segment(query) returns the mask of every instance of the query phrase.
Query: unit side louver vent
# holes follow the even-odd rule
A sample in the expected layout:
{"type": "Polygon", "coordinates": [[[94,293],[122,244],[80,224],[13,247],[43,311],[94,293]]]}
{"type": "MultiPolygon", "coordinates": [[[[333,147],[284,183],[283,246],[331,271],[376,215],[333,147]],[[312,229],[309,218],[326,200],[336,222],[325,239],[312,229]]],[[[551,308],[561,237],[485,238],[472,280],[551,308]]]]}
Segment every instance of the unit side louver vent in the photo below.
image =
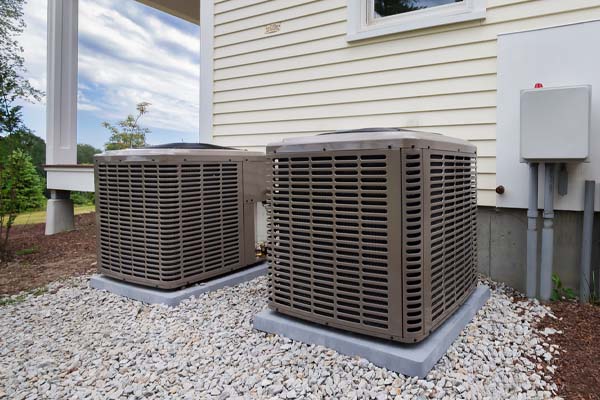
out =
{"type": "Polygon", "coordinates": [[[466,295],[470,293],[476,283],[476,190],[476,161],[474,155],[448,152],[430,152],[429,177],[431,224],[430,223],[432,323],[435,327],[441,322],[461,304],[466,295]]]}
{"type": "Polygon", "coordinates": [[[389,288],[388,273],[390,266],[388,256],[388,187],[389,179],[386,153],[367,153],[325,156],[321,154],[311,154],[304,157],[275,157],[272,163],[272,191],[270,197],[270,218],[269,222],[271,277],[271,301],[276,308],[290,310],[319,318],[322,322],[354,327],[357,331],[365,327],[386,333],[389,323],[389,288]]]}
{"type": "Polygon", "coordinates": [[[403,194],[402,209],[402,261],[404,266],[403,271],[403,318],[405,337],[417,337],[423,334],[424,328],[424,299],[423,234],[424,223],[423,216],[423,194],[424,190],[422,158],[422,153],[421,149],[413,150],[402,150],[402,179],[403,185],[402,190],[403,194]]]}
{"type": "Polygon", "coordinates": [[[240,266],[241,216],[241,164],[234,162],[200,163],[138,163],[102,162],[97,164],[97,207],[99,227],[99,245],[100,271],[122,279],[166,288],[175,287],[236,268],[240,266]]]}

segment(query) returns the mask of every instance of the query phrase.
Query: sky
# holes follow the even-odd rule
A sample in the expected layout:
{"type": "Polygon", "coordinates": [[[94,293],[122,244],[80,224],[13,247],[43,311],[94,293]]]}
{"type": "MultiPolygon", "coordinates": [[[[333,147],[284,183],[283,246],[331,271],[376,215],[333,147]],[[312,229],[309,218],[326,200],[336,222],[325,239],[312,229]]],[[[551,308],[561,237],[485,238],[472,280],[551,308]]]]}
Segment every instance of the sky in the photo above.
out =
{"type": "MultiPolygon", "coordinates": [[[[143,5],[133,0],[79,0],[79,65],[78,88],[78,143],[88,143],[102,150],[110,135],[100,124],[104,121],[115,123],[135,112],[136,104],[143,101],[151,102],[150,111],[141,121],[142,126],[150,128],[152,132],[147,136],[148,143],[153,144],[184,141],[193,142],[198,141],[199,77],[199,27],[193,24],[143,5]]],[[[37,88],[46,91],[46,38],[47,0],[28,0],[24,10],[27,28],[19,40],[24,48],[28,79],[37,88]]],[[[24,103],[24,121],[39,137],[45,138],[45,100],[37,104],[24,103]]]]}

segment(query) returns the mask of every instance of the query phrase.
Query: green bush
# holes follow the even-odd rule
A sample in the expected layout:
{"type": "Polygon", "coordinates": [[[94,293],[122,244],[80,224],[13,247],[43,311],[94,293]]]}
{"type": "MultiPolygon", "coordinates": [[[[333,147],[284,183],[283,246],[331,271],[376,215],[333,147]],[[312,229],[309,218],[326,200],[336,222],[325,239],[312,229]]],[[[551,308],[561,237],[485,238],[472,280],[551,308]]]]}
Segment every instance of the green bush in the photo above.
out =
{"type": "Polygon", "coordinates": [[[71,192],[71,196],[70,197],[73,202],[74,205],[94,205],[95,203],[95,193],[83,192],[71,192]]]}
{"type": "Polygon", "coordinates": [[[13,151],[7,159],[5,164],[0,166],[0,258],[5,258],[7,255],[7,248],[10,231],[16,217],[20,213],[34,209],[38,209],[43,207],[45,200],[43,193],[44,186],[42,180],[36,171],[32,163],[30,156],[21,150],[19,149],[13,151]]]}
{"type": "Polygon", "coordinates": [[[555,272],[552,275],[553,288],[551,298],[552,301],[568,300],[572,300],[576,298],[574,290],[570,288],[564,287],[562,282],[559,276],[555,272]]]}

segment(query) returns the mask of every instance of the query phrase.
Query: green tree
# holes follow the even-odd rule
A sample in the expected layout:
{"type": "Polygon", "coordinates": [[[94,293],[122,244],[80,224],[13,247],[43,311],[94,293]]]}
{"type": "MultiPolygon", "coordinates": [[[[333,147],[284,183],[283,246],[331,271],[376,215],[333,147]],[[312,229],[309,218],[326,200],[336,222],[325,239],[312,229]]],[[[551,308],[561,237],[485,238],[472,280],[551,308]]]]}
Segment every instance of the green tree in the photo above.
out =
{"type": "Polygon", "coordinates": [[[22,212],[42,207],[45,201],[43,194],[43,186],[42,181],[31,161],[31,157],[20,149],[16,149],[9,157],[0,174],[0,260],[6,259],[8,255],[8,241],[11,228],[17,215],[22,212]]]}
{"type": "Polygon", "coordinates": [[[147,113],[150,105],[148,102],[140,102],[136,107],[138,114],[135,116],[130,113],[125,120],[118,122],[116,126],[104,121],[101,125],[111,132],[111,136],[105,146],[107,150],[117,150],[142,147],[146,145],[146,135],[151,131],[147,128],[142,128],[139,123],[141,117],[147,113]]]}
{"type": "Polygon", "coordinates": [[[45,163],[45,153],[46,145],[44,140],[29,131],[21,131],[4,137],[0,137],[0,164],[5,164],[9,156],[14,150],[19,149],[25,152],[31,156],[32,161],[41,177],[45,176],[44,173],[43,166],[45,163]]]}
{"type": "Polygon", "coordinates": [[[25,125],[22,120],[22,107],[14,103],[18,100],[39,101],[44,93],[34,88],[24,76],[26,72],[23,55],[24,49],[19,45],[18,38],[26,27],[23,17],[23,6],[26,0],[0,0],[0,170],[14,150],[21,149],[31,155],[34,163],[38,168],[38,173],[43,174],[41,165],[45,163],[45,144],[43,140],[32,133],[25,125]]]}
{"type": "Polygon", "coordinates": [[[8,241],[12,225],[18,213],[28,209],[41,207],[44,203],[42,179],[33,166],[31,158],[26,152],[28,146],[30,151],[37,145],[38,152],[40,147],[33,134],[23,122],[22,106],[16,104],[18,100],[25,101],[39,101],[44,93],[34,88],[24,76],[26,72],[23,54],[24,50],[19,44],[17,39],[26,26],[23,17],[23,6],[26,0],[0,0],[0,144],[1,148],[0,155],[0,259],[5,259],[7,255],[8,241]]]}
{"type": "Polygon", "coordinates": [[[0,156],[0,169],[8,156],[23,143],[28,142],[33,134],[25,125],[22,120],[22,106],[14,104],[17,100],[36,101],[40,100],[43,93],[33,88],[27,79],[23,77],[26,71],[24,66],[23,49],[19,44],[17,38],[23,31],[26,26],[23,17],[23,10],[24,0],[0,0],[0,134],[2,149],[0,156]],[[8,136],[12,136],[9,141],[8,136]]]}
{"type": "Polygon", "coordinates": [[[91,145],[87,144],[77,144],[77,164],[93,164],[94,160],[94,155],[102,152],[101,150],[96,148],[91,145]]]}
{"type": "MultiPolygon", "coordinates": [[[[4,97],[4,103],[9,104],[18,98],[25,100],[35,101],[39,101],[44,94],[31,86],[30,82],[24,77],[26,70],[24,66],[23,48],[19,44],[17,37],[21,35],[26,26],[23,17],[23,6],[26,0],[0,0],[0,85],[2,88],[1,96],[4,97]]],[[[0,124],[11,126],[19,125],[16,116],[17,112],[8,113],[4,115],[4,119],[0,124]],[[12,114],[13,118],[9,118],[12,114]]]]}
{"type": "Polygon", "coordinates": [[[17,38],[23,31],[26,26],[23,17],[23,10],[24,0],[0,0],[0,133],[2,149],[0,153],[0,168],[10,154],[18,148],[24,148],[29,151],[37,144],[39,150],[39,142],[35,141],[33,133],[26,127],[22,120],[22,106],[15,104],[17,100],[34,101],[39,101],[44,93],[34,88],[24,76],[26,72],[23,55],[23,49],[19,44],[17,38]]]}

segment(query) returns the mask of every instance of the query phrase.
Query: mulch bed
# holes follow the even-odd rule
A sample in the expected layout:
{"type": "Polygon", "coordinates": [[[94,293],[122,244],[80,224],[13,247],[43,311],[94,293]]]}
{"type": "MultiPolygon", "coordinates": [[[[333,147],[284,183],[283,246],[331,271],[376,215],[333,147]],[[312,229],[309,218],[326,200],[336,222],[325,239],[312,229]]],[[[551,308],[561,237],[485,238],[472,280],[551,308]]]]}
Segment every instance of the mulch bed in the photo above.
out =
{"type": "Polygon", "coordinates": [[[0,296],[13,294],[41,287],[51,282],[68,277],[86,274],[95,268],[96,258],[95,213],[91,213],[76,216],[76,230],[46,237],[44,233],[45,224],[38,224],[18,226],[14,227],[9,241],[11,250],[16,254],[13,261],[6,264],[0,264],[0,296]]]}
{"type": "Polygon", "coordinates": [[[541,329],[548,327],[563,332],[548,336],[548,342],[559,346],[561,352],[556,364],[558,368],[554,376],[560,395],[567,399],[600,400],[600,306],[587,304],[583,305],[573,302],[556,302],[549,305],[557,319],[546,317],[541,322],[541,329]]]}

